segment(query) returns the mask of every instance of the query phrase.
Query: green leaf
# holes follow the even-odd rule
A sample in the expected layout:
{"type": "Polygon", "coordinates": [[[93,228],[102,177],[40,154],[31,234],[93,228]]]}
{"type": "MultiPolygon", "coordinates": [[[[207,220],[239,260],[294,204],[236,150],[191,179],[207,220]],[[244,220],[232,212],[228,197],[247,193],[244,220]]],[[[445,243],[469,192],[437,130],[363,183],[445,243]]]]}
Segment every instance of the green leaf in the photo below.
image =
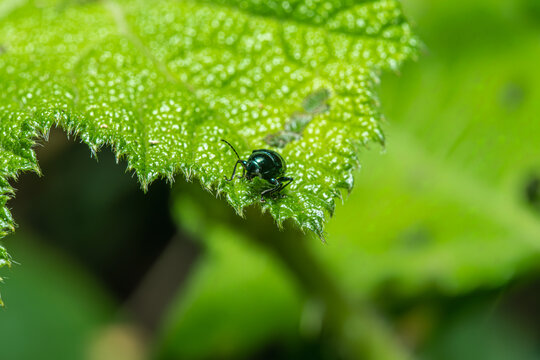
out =
{"type": "Polygon", "coordinates": [[[272,341],[285,343],[298,337],[298,330],[303,300],[300,291],[281,264],[263,249],[251,244],[242,235],[225,225],[214,225],[205,229],[204,242],[206,249],[204,256],[197,265],[186,287],[173,302],[157,346],[159,359],[173,359],[241,358],[272,341]]]}
{"type": "Polygon", "coordinates": [[[290,218],[301,227],[322,235],[326,213],[333,213],[335,197],[344,189],[351,190],[353,183],[352,173],[358,166],[358,149],[370,141],[383,142],[375,88],[381,70],[398,68],[403,61],[415,54],[417,44],[396,0],[360,1],[204,1],[164,2],[130,1],[76,2],[51,0],[36,2],[4,1],[0,14],[0,132],[1,225],[4,232],[13,230],[13,221],[4,204],[13,191],[7,182],[21,171],[39,170],[32,147],[35,140],[55,124],[76,135],[95,152],[102,146],[111,145],[118,157],[127,159],[129,171],[134,169],[144,189],[158,177],[172,181],[177,173],[200,179],[203,186],[223,195],[240,214],[245,206],[258,202],[263,182],[225,181],[223,175],[230,175],[236,159],[233,153],[219,140],[223,138],[234,144],[242,157],[246,158],[253,149],[265,147],[264,137],[279,130],[310,94],[321,89],[329,91],[329,111],[317,115],[302,133],[301,139],[290,143],[281,152],[288,165],[287,174],[295,179],[282,198],[269,200],[261,206],[272,214],[279,224],[290,218]]]}

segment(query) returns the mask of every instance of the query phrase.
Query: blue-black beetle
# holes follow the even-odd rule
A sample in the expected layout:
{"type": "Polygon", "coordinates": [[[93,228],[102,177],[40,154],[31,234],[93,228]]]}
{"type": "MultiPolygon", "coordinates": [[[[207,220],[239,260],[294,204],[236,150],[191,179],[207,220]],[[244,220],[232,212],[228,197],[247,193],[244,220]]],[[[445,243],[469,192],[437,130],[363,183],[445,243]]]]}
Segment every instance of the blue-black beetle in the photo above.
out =
{"type": "Polygon", "coordinates": [[[293,181],[292,177],[283,176],[286,170],[286,164],[283,158],[277,152],[266,149],[262,149],[254,150],[247,160],[241,160],[238,154],[232,145],[225,140],[220,139],[228,145],[229,145],[236,155],[238,160],[235,164],[233,172],[230,179],[225,176],[226,181],[232,181],[236,172],[237,166],[241,165],[243,169],[242,176],[238,176],[238,178],[245,178],[250,181],[255,177],[259,177],[267,181],[274,186],[261,192],[261,202],[265,201],[264,196],[278,193],[293,181]]]}

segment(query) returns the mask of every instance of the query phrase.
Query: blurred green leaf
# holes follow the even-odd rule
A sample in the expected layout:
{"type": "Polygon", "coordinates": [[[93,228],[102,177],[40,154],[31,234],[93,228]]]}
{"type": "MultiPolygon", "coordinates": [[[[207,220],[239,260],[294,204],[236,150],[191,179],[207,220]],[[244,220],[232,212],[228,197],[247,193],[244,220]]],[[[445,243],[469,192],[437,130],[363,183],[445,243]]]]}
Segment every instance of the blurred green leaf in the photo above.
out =
{"type": "Polygon", "coordinates": [[[488,359],[493,360],[528,360],[539,359],[540,351],[532,333],[527,331],[510,320],[493,311],[493,302],[488,304],[477,304],[466,306],[451,317],[441,328],[431,341],[422,355],[422,359],[451,360],[455,359],[466,360],[488,359]]]}
{"type": "Polygon", "coordinates": [[[207,251],[195,271],[185,290],[181,291],[168,316],[158,348],[158,358],[164,359],[237,358],[273,341],[282,344],[297,338],[302,301],[299,290],[279,263],[262,249],[252,245],[237,232],[225,226],[211,226],[205,230],[204,238],[207,251]]]}
{"type": "Polygon", "coordinates": [[[13,237],[13,253],[21,260],[21,265],[14,265],[11,271],[5,271],[5,277],[11,281],[4,283],[6,307],[0,311],[0,346],[2,359],[17,359],[21,360],[42,359],[69,360],[86,358],[98,329],[112,316],[112,303],[101,287],[78,266],[62,255],[54,252],[22,233],[13,237]]]}

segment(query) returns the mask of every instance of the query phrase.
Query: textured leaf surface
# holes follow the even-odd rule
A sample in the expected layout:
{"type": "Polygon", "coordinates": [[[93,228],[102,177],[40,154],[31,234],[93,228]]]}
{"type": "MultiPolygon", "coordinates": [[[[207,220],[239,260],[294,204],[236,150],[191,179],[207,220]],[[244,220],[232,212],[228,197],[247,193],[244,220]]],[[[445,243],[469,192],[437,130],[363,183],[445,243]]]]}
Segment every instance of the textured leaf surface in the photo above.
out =
{"type": "Polygon", "coordinates": [[[300,138],[280,151],[288,163],[288,175],[296,178],[283,199],[271,199],[262,207],[270,211],[279,223],[291,217],[303,228],[322,234],[325,212],[333,212],[335,198],[341,190],[352,188],[352,172],[357,166],[357,154],[360,146],[371,141],[383,142],[374,88],[381,69],[396,69],[402,61],[414,54],[416,43],[396,1],[292,1],[223,1],[191,1],[173,2],[122,1],[112,2],[3,1],[0,10],[0,153],[1,227],[4,233],[13,229],[13,222],[5,204],[12,193],[7,181],[21,171],[39,171],[32,147],[34,139],[55,124],[75,133],[95,151],[104,145],[111,145],[136,173],[144,187],[160,176],[172,180],[176,173],[198,178],[204,186],[224,194],[237,211],[258,201],[263,182],[224,182],[224,175],[230,175],[235,161],[234,154],[218,139],[225,138],[236,146],[241,156],[246,158],[252,149],[266,147],[264,136],[282,129],[291,114],[301,108],[303,100],[310,94],[322,88],[330,90],[329,111],[314,118],[300,138]]]}

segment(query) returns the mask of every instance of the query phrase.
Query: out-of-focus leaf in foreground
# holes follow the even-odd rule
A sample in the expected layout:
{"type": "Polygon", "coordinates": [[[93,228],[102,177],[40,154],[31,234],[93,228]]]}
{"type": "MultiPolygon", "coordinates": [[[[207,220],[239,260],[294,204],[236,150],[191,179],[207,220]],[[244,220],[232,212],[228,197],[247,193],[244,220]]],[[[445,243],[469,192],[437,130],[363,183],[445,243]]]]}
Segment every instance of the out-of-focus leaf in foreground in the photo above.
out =
{"type": "Polygon", "coordinates": [[[219,140],[223,138],[235,145],[242,157],[247,158],[253,149],[267,146],[263,139],[269,134],[279,131],[310,94],[325,88],[330,92],[329,111],[316,116],[304,130],[300,139],[288,144],[281,152],[288,164],[287,174],[295,179],[282,199],[269,199],[263,206],[280,223],[291,217],[301,228],[322,234],[325,214],[334,210],[334,197],[353,186],[352,172],[357,168],[359,146],[371,141],[383,142],[377,101],[374,91],[381,70],[398,68],[401,62],[415,54],[417,44],[396,0],[381,0],[364,2],[344,1],[182,1],[128,1],[76,2],[50,0],[35,2],[3,1],[0,16],[0,171],[3,230],[12,227],[13,222],[4,205],[12,190],[6,182],[20,171],[39,170],[32,147],[34,139],[55,124],[76,135],[96,152],[102,145],[112,145],[118,157],[127,158],[128,168],[135,171],[144,187],[160,176],[172,180],[176,173],[198,178],[204,186],[223,194],[238,212],[259,199],[262,183],[226,182],[223,175],[229,175],[236,160],[234,154],[219,140]]]}

